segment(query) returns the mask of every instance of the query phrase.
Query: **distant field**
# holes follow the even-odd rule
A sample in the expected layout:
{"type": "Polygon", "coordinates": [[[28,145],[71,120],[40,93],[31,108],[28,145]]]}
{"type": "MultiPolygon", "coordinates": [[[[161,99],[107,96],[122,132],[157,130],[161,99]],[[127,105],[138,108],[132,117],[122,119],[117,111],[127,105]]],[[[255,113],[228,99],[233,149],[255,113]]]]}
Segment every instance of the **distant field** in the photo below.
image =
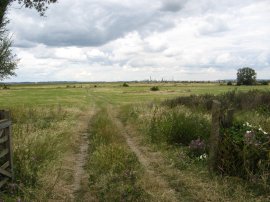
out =
{"type": "Polygon", "coordinates": [[[207,93],[216,94],[222,93],[236,89],[240,91],[247,91],[253,89],[270,90],[270,86],[230,86],[210,83],[205,84],[195,83],[188,84],[180,83],[155,83],[151,84],[143,83],[130,83],[128,87],[123,87],[121,83],[111,83],[79,84],[74,84],[38,85],[13,85],[7,90],[0,90],[0,107],[7,107],[19,105],[46,105],[55,104],[68,105],[91,102],[92,100],[91,96],[98,96],[112,104],[130,103],[164,99],[179,96],[187,96],[193,94],[203,94],[207,93]],[[155,92],[150,91],[150,86],[158,86],[160,90],[155,92]]]}

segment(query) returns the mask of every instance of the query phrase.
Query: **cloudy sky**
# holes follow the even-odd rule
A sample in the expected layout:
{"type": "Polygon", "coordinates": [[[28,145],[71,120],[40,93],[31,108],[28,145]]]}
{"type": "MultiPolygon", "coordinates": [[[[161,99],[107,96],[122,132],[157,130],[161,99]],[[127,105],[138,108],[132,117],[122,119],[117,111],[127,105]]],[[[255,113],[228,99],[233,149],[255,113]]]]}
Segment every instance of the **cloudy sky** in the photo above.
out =
{"type": "Polygon", "coordinates": [[[143,80],[148,78],[171,80],[211,80],[235,78],[237,69],[246,66],[256,69],[258,79],[270,79],[270,0],[146,0],[60,0],[57,4],[51,5],[45,17],[40,17],[34,10],[20,9],[18,5],[14,4],[10,7],[8,16],[10,20],[9,29],[13,35],[13,49],[20,60],[17,71],[17,76],[5,81],[61,81],[66,80],[93,81],[143,80]]]}

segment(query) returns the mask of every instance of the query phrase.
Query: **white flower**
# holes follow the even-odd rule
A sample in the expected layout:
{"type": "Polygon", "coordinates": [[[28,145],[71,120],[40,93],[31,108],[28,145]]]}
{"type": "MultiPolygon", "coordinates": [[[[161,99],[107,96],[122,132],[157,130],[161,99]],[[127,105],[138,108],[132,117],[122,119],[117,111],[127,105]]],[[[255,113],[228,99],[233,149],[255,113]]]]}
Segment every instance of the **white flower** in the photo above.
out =
{"type": "Polygon", "coordinates": [[[205,153],[202,155],[200,155],[199,159],[202,160],[206,159],[207,158],[207,154],[205,153]]]}
{"type": "Polygon", "coordinates": [[[253,131],[246,131],[247,134],[249,134],[253,131]]]}

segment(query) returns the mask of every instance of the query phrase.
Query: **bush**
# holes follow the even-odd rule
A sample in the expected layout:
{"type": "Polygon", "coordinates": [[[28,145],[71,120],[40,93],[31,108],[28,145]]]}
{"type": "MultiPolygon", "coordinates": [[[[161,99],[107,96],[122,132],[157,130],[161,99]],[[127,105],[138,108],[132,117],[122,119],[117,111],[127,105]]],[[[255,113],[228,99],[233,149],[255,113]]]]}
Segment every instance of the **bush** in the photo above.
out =
{"type": "Polygon", "coordinates": [[[251,180],[252,182],[261,183],[269,187],[270,185],[270,155],[269,157],[270,147],[269,143],[270,139],[270,135],[261,128],[250,125],[252,124],[239,122],[234,124],[231,128],[223,129],[222,135],[223,134],[221,142],[219,148],[219,153],[217,167],[219,172],[229,175],[236,176],[251,180]]]}
{"type": "Polygon", "coordinates": [[[227,109],[232,107],[238,110],[249,110],[256,109],[263,105],[268,106],[270,106],[270,91],[251,90],[247,92],[238,92],[235,90],[218,95],[207,94],[201,95],[193,95],[186,97],[180,97],[163,102],[163,104],[167,106],[174,107],[178,105],[184,105],[191,108],[206,110],[208,111],[211,110],[212,102],[214,100],[218,100],[221,102],[223,109],[227,109]]]}
{"type": "Polygon", "coordinates": [[[165,141],[171,144],[178,144],[189,145],[191,141],[199,138],[203,140],[207,140],[209,136],[210,132],[210,124],[208,120],[201,114],[195,113],[189,113],[179,110],[168,110],[161,113],[158,113],[156,110],[154,113],[151,120],[148,133],[152,141],[157,143],[161,143],[165,141]]]}
{"type": "Polygon", "coordinates": [[[149,89],[152,91],[159,91],[159,87],[158,86],[154,86],[149,89]]]}
{"type": "Polygon", "coordinates": [[[5,89],[10,89],[9,86],[4,84],[3,87],[3,89],[7,90],[5,89]]]}
{"type": "Polygon", "coordinates": [[[231,86],[232,84],[231,80],[230,82],[229,80],[227,83],[228,86],[231,86]]]}
{"type": "Polygon", "coordinates": [[[125,82],[124,84],[123,82],[123,87],[129,87],[129,85],[125,82]]]}
{"type": "Polygon", "coordinates": [[[260,84],[263,85],[268,85],[269,84],[268,81],[264,80],[266,81],[261,81],[260,84]]]}

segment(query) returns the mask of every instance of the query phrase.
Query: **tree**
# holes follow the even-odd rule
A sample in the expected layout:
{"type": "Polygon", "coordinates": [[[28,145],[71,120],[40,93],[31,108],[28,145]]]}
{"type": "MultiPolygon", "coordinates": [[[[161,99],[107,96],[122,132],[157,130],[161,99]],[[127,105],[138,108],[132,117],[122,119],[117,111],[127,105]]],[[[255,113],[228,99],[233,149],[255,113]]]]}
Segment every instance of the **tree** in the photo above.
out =
{"type": "Polygon", "coordinates": [[[9,76],[13,76],[16,75],[15,72],[15,70],[17,66],[17,62],[16,55],[12,54],[12,52],[10,48],[11,46],[11,41],[9,38],[5,37],[6,38],[0,39],[0,80],[2,80],[9,77],[9,76]]]}
{"type": "Polygon", "coordinates": [[[6,23],[7,25],[8,21],[5,16],[7,11],[8,6],[13,2],[17,1],[20,4],[24,7],[29,8],[33,8],[39,12],[41,16],[44,16],[45,12],[47,9],[49,4],[57,2],[57,0],[0,0],[0,81],[11,76],[15,75],[15,70],[17,66],[17,62],[16,55],[12,54],[11,47],[12,44],[7,32],[6,27],[6,23]]]}
{"type": "Polygon", "coordinates": [[[8,36],[6,28],[5,28],[8,21],[5,17],[6,10],[5,9],[9,2],[6,0],[4,0],[0,2],[0,21],[1,19],[0,26],[0,81],[11,76],[15,75],[15,71],[17,64],[16,56],[12,54],[10,47],[11,47],[11,41],[9,37],[8,36]]]}
{"type": "Polygon", "coordinates": [[[238,69],[237,76],[237,85],[252,85],[256,83],[256,73],[254,69],[247,67],[242,68],[238,69]]]}

